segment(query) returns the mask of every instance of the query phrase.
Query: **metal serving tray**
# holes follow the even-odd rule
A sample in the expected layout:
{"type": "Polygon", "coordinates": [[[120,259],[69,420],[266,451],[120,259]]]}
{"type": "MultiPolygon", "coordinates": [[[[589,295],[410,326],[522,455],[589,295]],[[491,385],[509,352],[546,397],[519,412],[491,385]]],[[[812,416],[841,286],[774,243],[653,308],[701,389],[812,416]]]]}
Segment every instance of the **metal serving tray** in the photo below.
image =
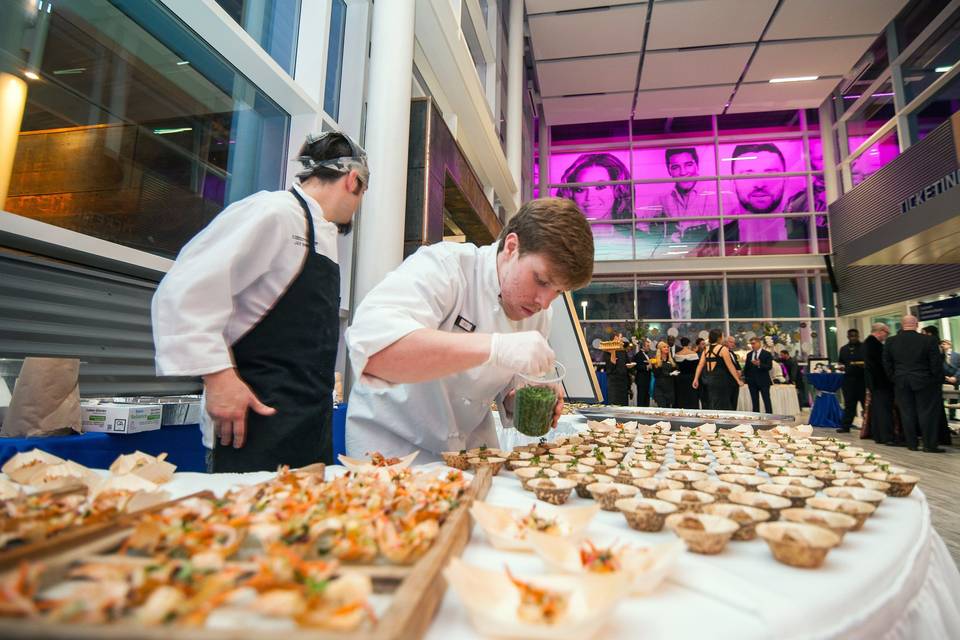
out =
{"type": "Polygon", "coordinates": [[[742,424],[749,424],[758,429],[768,429],[787,422],[793,422],[796,417],[782,415],[737,411],[670,409],[608,405],[576,409],[578,413],[592,420],[600,420],[611,418],[621,421],[634,421],[649,424],[668,420],[674,428],[685,427],[696,427],[707,422],[716,424],[718,428],[732,428],[742,424]]]}

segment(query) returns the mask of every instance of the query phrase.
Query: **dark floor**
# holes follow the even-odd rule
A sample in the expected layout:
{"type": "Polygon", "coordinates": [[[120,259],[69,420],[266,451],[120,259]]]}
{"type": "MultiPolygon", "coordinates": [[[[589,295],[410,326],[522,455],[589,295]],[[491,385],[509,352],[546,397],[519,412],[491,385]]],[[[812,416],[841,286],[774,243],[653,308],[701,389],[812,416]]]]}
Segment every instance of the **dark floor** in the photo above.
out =
{"type": "Polygon", "coordinates": [[[954,436],[954,446],[945,448],[947,453],[937,454],[910,451],[903,447],[893,447],[875,444],[872,440],[860,438],[856,430],[842,435],[831,429],[816,428],[815,435],[833,436],[855,444],[883,456],[894,464],[905,467],[921,479],[919,484],[928,499],[933,524],[943,539],[951,553],[955,562],[960,566],[960,445],[960,438],[954,436]]]}

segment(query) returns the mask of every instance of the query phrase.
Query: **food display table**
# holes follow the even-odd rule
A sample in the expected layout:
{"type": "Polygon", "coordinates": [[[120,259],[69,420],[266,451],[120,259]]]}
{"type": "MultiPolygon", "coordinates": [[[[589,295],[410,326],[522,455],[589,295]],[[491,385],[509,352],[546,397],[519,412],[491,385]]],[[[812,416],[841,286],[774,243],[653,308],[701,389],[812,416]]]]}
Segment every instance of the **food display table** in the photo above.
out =
{"type": "Polygon", "coordinates": [[[805,375],[815,390],[815,398],[810,417],[810,424],[814,426],[832,428],[838,428],[843,414],[836,396],[836,392],[843,385],[843,373],[809,373],[805,375]]]}
{"type": "MultiPolygon", "coordinates": [[[[794,417],[800,414],[800,407],[796,387],[791,384],[773,384],[770,389],[770,395],[773,408],[769,413],[794,417]]],[[[740,387],[737,406],[737,411],[753,411],[752,403],[748,385],[740,387]]],[[[767,409],[761,398],[760,403],[762,408],[767,409]]]]}

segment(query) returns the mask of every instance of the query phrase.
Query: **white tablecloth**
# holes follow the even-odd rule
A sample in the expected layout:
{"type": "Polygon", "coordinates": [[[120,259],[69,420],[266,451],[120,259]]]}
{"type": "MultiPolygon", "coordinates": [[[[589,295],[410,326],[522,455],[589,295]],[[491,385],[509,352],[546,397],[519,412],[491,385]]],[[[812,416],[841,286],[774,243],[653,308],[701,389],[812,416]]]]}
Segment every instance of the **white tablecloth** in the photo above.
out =
{"type": "MultiPolygon", "coordinates": [[[[800,410],[796,387],[788,384],[776,384],[771,386],[770,391],[773,413],[777,415],[796,416],[800,415],[800,410]]],[[[737,405],[737,411],[753,411],[748,385],[740,387],[737,405]]],[[[764,413],[768,411],[762,398],[759,399],[760,408],[764,413]]]]}
{"type": "MultiPolygon", "coordinates": [[[[719,556],[705,556],[684,552],[672,576],[652,595],[624,600],[600,633],[599,638],[683,639],[726,638],[741,640],[772,638],[821,638],[885,640],[952,640],[960,637],[960,576],[940,536],[932,528],[926,498],[918,488],[907,498],[887,498],[861,531],[848,534],[840,547],[831,551],[823,568],[816,570],[795,569],[775,562],[764,541],[734,542],[719,556]]],[[[490,568],[508,565],[517,576],[543,573],[542,561],[532,554],[495,551],[477,526],[463,556],[466,561],[490,568]]],[[[220,494],[234,484],[254,484],[272,476],[269,472],[242,474],[177,473],[166,488],[177,497],[208,488],[220,494]]],[[[676,539],[671,532],[641,533],[630,529],[619,513],[600,512],[587,532],[597,542],[653,544],[676,539]]],[[[478,638],[457,595],[448,590],[427,637],[431,640],[478,638]]],[[[513,475],[505,471],[495,479],[486,501],[528,509],[535,501],[533,494],[522,490],[513,475]]],[[[575,430],[579,418],[566,415],[561,428],[575,430]]],[[[574,494],[569,504],[585,504],[574,494]]]]}

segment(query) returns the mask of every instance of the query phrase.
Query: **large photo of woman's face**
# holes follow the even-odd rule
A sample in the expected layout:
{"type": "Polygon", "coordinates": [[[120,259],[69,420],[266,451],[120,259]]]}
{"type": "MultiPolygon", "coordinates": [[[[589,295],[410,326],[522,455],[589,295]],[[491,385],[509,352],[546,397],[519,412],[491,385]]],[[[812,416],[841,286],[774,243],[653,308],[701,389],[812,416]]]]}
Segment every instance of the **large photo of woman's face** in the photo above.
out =
{"type": "MultiPolygon", "coordinates": [[[[559,182],[565,185],[556,190],[557,197],[565,197],[575,201],[589,221],[620,220],[630,219],[631,215],[630,188],[629,184],[599,184],[606,182],[631,180],[630,173],[624,161],[611,152],[581,154],[563,169],[559,182]]],[[[568,156],[554,157],[554,163],[562,165],[568,156]]]]}

